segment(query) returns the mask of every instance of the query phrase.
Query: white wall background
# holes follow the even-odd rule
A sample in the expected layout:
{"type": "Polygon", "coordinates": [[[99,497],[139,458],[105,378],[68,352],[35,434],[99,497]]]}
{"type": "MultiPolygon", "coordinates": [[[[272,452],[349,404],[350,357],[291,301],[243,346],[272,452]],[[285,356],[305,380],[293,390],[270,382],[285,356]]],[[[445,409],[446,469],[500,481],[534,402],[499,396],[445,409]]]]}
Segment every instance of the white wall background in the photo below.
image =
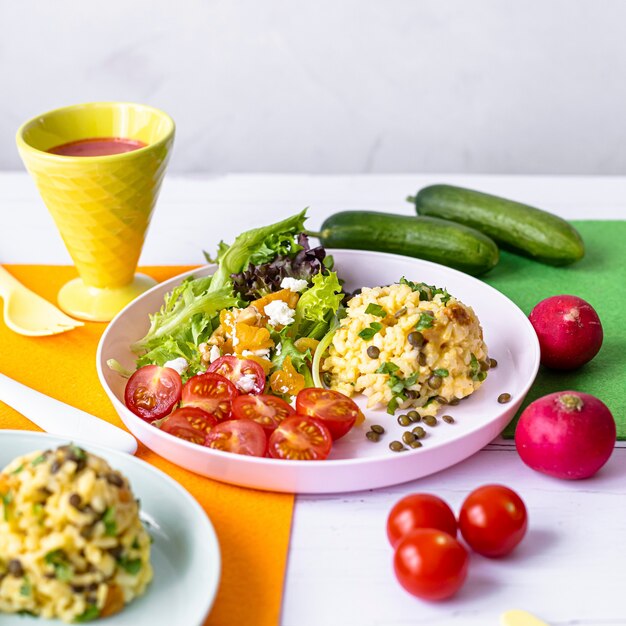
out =
{"type": "Polygon", "coordinates": [[[63,104],[103,99],[141,101],[163,108],[175,118],[179,130],[171,170],[217,172],[471,172],[623,174],[626,170],[626,1],[618,0],[111,0],[0,0],[0,170],[21,168],[14,144],[15,129],[28,117],[63,104]]]}

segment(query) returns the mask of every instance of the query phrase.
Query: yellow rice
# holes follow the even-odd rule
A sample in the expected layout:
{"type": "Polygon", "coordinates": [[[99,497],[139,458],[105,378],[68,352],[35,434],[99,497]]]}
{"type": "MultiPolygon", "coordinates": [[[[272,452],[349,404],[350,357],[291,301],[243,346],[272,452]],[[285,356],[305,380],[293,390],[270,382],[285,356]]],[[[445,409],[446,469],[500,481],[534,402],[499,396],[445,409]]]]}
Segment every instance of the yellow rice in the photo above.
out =
{"type": "Polygon", "coordinates": [[[420,300],[420,293],[406,284],[395,284],[385,287],[365,288],[348,302],[347,314],[333,338],[328,355],[323,362],[321,370],[330,373],[330,387],[349,396],[362,393],[368,396],[368,408],[386,408],[395,395],[390,384],[417,374],[415,383],[406,387],[403,394],[417,397],[399,398],[397,404],[399,409],[415,408],[421,416],[435,415],[443,404],[440,399],[453,403],[471,394],[482,385],[488,366],[487,347],[484,343],[482,329],[472,309],[448,294],[438,294],[430,299],[420,300]],[[425,342],[422,347],[414,347],[408,340],[424,312],[430,312],[434,316],[432,327],[421,330],[425,342]],[[363,338],[358,334],[373,323],[379,323],[383,326],[371,339],[363,338]],[[380,305],[386,314],[384,318],[365,312],[369,304],[380,305]],[[399,369],[391,374],[375,372],[385,363],[391,363],[399,369]],[[378,358],[370,358],[367,353],[368,346],[375,346],[380,352],[378,358]],[[437,369],[441,375],[436,380],[431,378],[437,369]],[[428,383],[434,380],[435,388],[428,383]]]}

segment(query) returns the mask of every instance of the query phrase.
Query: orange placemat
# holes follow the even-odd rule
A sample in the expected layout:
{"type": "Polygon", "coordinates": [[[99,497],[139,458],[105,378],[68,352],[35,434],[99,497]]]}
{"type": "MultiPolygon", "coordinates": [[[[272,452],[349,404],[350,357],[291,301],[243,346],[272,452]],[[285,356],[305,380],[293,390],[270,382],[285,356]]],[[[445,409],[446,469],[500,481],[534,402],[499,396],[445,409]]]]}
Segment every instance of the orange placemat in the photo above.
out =
{"type": "MultiPolygon", "coordinates": [[[[161,458],[140,444],[137,456],[163,470],[183,485],[205,509],[215,526],[222,552],[222,576],[216,603],[205,624],[215,626],[252,625],[258,626],[276,625],[279,619],[293,505],[293,496],[244,489],[213,481],[182,469],[161,458]]],[[[42,392],[103,418],[120,427],[125,428],[98,382],[95,364],[96,347],[106,324],[88,323],[82,328],[53,337],[29,338],[14,334],[0,319],[0,372],[42,392]]],[[[7,266],[8,271],[28,287],[53,302],[60,287],[77,274],[73,268],[54,266],[7,266]]],[[[0,427],[29,430],[40,430],[19,414],[0,401],[0,427]]],[[[141,270],[161,281],[191,268],[177,267],[152,267],[141,270]]]]}

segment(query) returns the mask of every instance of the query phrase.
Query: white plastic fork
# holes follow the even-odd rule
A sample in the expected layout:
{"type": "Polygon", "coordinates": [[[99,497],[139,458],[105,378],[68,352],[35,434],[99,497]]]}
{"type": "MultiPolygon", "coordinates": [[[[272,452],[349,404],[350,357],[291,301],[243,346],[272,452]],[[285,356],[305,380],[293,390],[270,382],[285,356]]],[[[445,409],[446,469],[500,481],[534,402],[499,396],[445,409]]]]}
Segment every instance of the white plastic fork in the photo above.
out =
{"type": "Polygon", "coordinates": [[[2,267],[0,265],[0,297],[4,300],[3,312],[6,325],[16,333],[27,336],[44,336],[62,333],[84,325],[83,323],[68,316],[55,306],[23,285],[2,267]]]}

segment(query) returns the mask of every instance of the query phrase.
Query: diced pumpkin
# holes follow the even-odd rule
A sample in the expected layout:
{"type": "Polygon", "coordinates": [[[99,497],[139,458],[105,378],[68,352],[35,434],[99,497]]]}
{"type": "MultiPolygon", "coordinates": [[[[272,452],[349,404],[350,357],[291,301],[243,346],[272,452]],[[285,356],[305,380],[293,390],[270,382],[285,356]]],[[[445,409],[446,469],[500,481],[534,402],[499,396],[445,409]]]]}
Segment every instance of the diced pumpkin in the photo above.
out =
{"type": "Polygon", "coordinates": [[[242,323],[235,323],[235,332],[233,336],[233,346],[235,354],[241,356],[244,350],[253,351],[272,348],[274,345],[269,332],[266,328],[261,328],[242,323]]]}
{"type": "Polygon", "coordinates": [[[219,316],[221,328],[229,335],[232,335],[233,331],[235,327],[236,319],[236,310],[222,309],[219,316]]]}
{"type": "Polygon", "coordinates": [[[298,351],[302,352],[306,352],[307,348],[311,350],[311,355],[313,356],[320,342],[316,339],[305,337],[301,337],[294,342],[294,345],[298,351]]]}
{"type": "Polygon", "coordinates": [[[273,392],[281,395],[288,394],[294,396],[305,387],[305,377],[296,370],[291,361],[291,357],[287,356],[283,362],[282,369],[275,372],[270,376],[270,386],[273,392]]]}
{"type": "Polygon", "coordinates": [[[252,360],[259,364],[263,369],[266,375],[268,375],[272,367],[271,361],[265,358],[254,355],[249,355],[244,358],[252,360]]]}

